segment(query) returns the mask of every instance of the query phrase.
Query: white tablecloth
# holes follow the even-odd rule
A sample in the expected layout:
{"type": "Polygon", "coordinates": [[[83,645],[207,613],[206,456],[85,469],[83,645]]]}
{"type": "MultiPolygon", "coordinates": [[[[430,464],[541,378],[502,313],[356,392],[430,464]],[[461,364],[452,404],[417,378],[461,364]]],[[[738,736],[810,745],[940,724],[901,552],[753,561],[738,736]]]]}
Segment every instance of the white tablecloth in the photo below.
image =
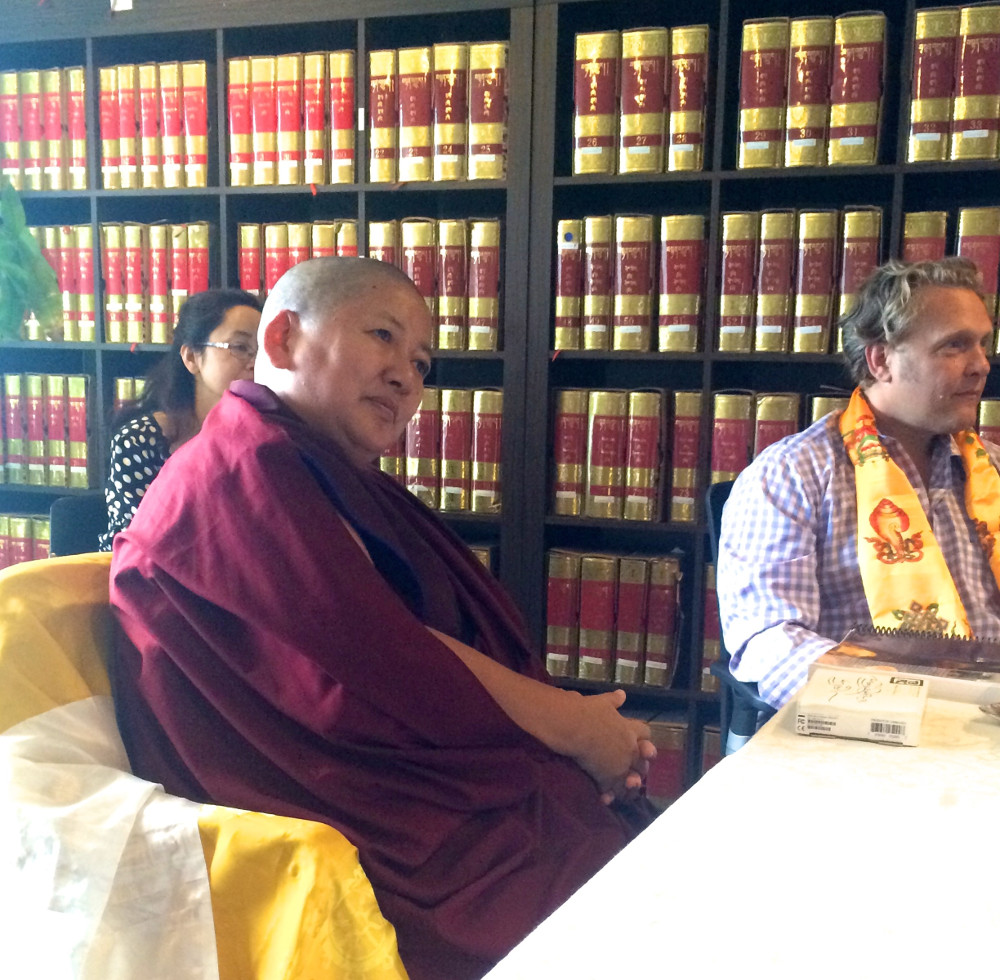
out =
{"type": "Polygon", "coordinates": [[[793,701],[737,754],[722,761],[489,973],[490,980],[635,977],[728,978],[953,978],[975,968],[992,977],[1000,972],[1000,721],[988,718],[972,705],[929,700],[918,748],[795,735],[793,701]]]}

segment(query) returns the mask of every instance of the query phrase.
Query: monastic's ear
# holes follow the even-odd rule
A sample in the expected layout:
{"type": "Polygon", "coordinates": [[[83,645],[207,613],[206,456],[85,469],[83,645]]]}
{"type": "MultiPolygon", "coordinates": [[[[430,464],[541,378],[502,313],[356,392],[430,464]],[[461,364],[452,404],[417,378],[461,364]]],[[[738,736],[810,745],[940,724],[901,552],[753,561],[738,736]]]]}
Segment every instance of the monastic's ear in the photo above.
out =
{"type": "Polygon", "coordinates": [[[197,351],[189,345],[182,345],[179,352],[182,361],[189,372],[193,375],[198,375],[200,368],[197,358],[197,351]]]}
{"type": "Polygon", "coordinates": [[[888,363],[889,355],[889,348],[885,341],[867,345],[865,349],[866,362],[869,372],[877,382],[887,382],[892,380],[891,371],[888,363]]]}
{"type": "Polygon", "coordinates": [[[300,327],[297,315],[290,311],[282,309],[263,327],[262,336],[261,352],[274,367],[280,369],[290,369],[292,365],[292,354],[296,334],[300,327]]]}

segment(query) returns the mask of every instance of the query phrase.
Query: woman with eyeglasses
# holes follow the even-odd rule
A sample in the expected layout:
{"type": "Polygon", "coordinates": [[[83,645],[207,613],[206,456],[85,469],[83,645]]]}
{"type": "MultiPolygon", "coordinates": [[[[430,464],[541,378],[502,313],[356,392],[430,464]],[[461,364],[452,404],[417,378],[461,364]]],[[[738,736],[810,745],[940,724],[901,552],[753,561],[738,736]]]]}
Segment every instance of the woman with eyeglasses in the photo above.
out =
{"type": "Polygon", "coordinates": [[[150,373],[141,399],[129,409],[111,441],[111,459],[105,494],[108,510],[108,531],[99,538],[100,550],[110,550],[114,536],[129,525],[146,490],[170,454],[199,431],[206,416],[235,379],[252,379],[261,309],[260,299],[239,289],[212,289],[190,296],[180,308],[171,350],[150,373]]]}

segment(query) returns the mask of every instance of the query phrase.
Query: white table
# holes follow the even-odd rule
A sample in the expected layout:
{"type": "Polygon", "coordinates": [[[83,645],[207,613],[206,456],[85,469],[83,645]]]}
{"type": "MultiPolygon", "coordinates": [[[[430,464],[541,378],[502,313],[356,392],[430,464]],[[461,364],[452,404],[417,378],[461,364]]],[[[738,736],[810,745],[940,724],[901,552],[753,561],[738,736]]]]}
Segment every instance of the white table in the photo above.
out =
{"type": "Polygon", "coordinates": [[[929,700],[918,748],[795,735],[794,702],[777,714],[740,753],[723,760],[492,970],[488,980],[618,978],[852,978],[947,978],[1000,975],[1000,723],[968,704],[929,700]],[[724,894],[730,896],[728,915],[723,908],[724,894]]]}

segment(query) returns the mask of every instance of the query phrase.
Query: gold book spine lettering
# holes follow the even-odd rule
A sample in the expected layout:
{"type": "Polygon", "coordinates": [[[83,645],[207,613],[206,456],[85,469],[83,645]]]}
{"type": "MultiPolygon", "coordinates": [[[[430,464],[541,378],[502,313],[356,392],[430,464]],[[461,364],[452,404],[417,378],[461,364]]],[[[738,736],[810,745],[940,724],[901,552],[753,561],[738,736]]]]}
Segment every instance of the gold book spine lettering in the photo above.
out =
{"type": "Polygon", "coordinates": [[[792,348],[793,352],[829,353],[833,298],[835,258],[839,213],[832,211],[799,212],[797,250],[798,254],[792,348]]]}
{"type": "Polygon", "coordinates": [[[620,63],[621,37],[618,31],[604,31],[599,33],[577,34],[575,40],[574,89],[574,174],[613,174],[615,170],[615,144],[620,63]]]}
{"type": "Polygon", "coordinates": [[[139,99],[137,67],[133,65],[118,65],[117,70],[116,92],[119,115],[119,160],[120,188],[125,189],[137,189],[140,185],[138,130],[138,117],[139,99]]]}
{"type": "Polygon", "coordinates": [[[612,324],[612,350],[649,351],[651,338],[654,253],[654,219],[652,215],[620,215],[615,217],[615,264],[612,324]]]}
{"type": "Polygon", "coordinates": [[[709,28],[707,24],[674,28],[671,33],[671,73],[669,91],[668,147],[667,171],[701,171],[704,165],[705,119],[705,98],[707,86],[709,28]]]}
{"type": "Polygon", "coordinates": [[[780,166],[783,158],[785,110],[785,92],[789,38],[789,21],[785,18],[772,18],[765,20],[743,22],[742,40],[739,130],[738,168],[766,168],[780,166]]]}
{"type": "Polygon", "coordinates": [[[794,285],[793,280],[795,237],[795,211],[767,211],[760,214],[760,236],[757,264],[757,283],[754,330],[754,347],[755,351],[782,352],[788,351],[794,285]]]}
{"type": "Polygon", "coordinates": [[[433,46],[434,98],[433,147],[433,177],[435,181],[466,179],[468,164],[468,100],[469,50],[467,44],[437,44],[433,46]]]}
{"type": "Polygon", "coordinates": [[[554,475],[552,512],[557,515],[570,516],[580,516],[583,511],[585,489],[589,390],[584,389],[560,389],[555,392],[555,430],[553,444],[554,475]]]}
{"type": "Polygon", "coordinates": [[[662,459],[663,421],[662,393],[653,391],[631,391],[628,396],[628,421],[623,518],[634,520],[654,521],[659,520],[662,459]]]}
{"type": "Polygon", "coordinates": [[[443,219],[438,221],[437,235],[438,329],[438,348],[444,350],[462,350],[467,348],[468,308],[467,284],[468,272],[468,247],[469,233],[468,222],[464,220],[443,219]]]}
{"type": "Polygon", "coordinates": [[[884,52],[886,16],[880,13],[846,15],[836,18],[833,60],[834,69],[831,91],[830,128],[827,162],[832,165],[864,165],[877,163],[880,119],[885,68],[884,52]]]}
{"type": "Polygon", "coordinates": [[[947,159],[950,124],[953,104],[953,89],[960,18],[960,12],[957,7],[920,10],[915,11],[915,30],[911,92],[910,121],[907,155],[908,162],[937,162],[947,159]]]}
{"type": "Polygon", "coordinates": [[[982,159],[997,159],[1000,134],[1000,74],[997,70],[997,61],[1000,56],[1000,4],[962,6],[961,11],[957,51],[956,82],[948,157],[953,160],[982,159]]]}
{"type": "Polygon", "coordinates": [[[469,284],[468,313],[468,350],[498,350],[500,342],[500,301],[499,297],[500,255],[500,219],[475,219],[470,221],[469,284]]]}
{"type": "Polygon", "coordinates": [[[432,49],[428,47],[402,48],[398,51],[399,151],[399,180],[403,182],[414,181],[430,181],[433,176],[433,162],[432,49]]]}
{"type": "Polygon", "coordinates": [[[623,518],[624,476],[627,428],[628,393],[624,391],[591,391],[588,406],[588,457],[585,513],[588,518],[623,518]]]}
{"type": "Polygon", "coordinates": [[[758,244],[759,218],[757,212],[731,212],[722,215],[722,259],[718,350],[724,352],[749,353],[752,349],[753,337],[754,277],[758,244]]]}
{"type": "Polygon", "coordinates": [[[660,224],[659,306],[658,313],[658,350],[663,351],[677,351],[692,352],[698,350],[700,340],[705,249],[705,218],[701,215],[669,215],[662,218],[660,224]]]}
{"type": "Polygon", "coordinates": [[[790,42],[788,70],[785,157],[785,166],[816,166],[825,164],[827,153],[827,130],[829,114],[829,90],[832,65],[832,48],[834,36],[834,21],[832,17],[807,17],[793,19],[790,24],[790,42]]]}
{"type": "Polygon", "coordinates": [[[369,53],[370,116],[369,135],[369,177],[372,182],[395,182],[398,178],[398,151],[397,86],[398,82],[397,53],[395,49],[373,51],[369,53]]]}
{"type": "Polygon", "coordinates": [[[665,127],[669,78],[667,70],[670,60],[670,36],[667,28],[622,31],[621,87],[618,150],[618,173],[663,173],[665,161],[665,127]]]}
{"type": "Polygon", "coordinates": [[[584,219],[584,252],[582,320],[583,350],[609,350],[611,345],[613,218],[609,215],[589,216],[584,219]]]}

